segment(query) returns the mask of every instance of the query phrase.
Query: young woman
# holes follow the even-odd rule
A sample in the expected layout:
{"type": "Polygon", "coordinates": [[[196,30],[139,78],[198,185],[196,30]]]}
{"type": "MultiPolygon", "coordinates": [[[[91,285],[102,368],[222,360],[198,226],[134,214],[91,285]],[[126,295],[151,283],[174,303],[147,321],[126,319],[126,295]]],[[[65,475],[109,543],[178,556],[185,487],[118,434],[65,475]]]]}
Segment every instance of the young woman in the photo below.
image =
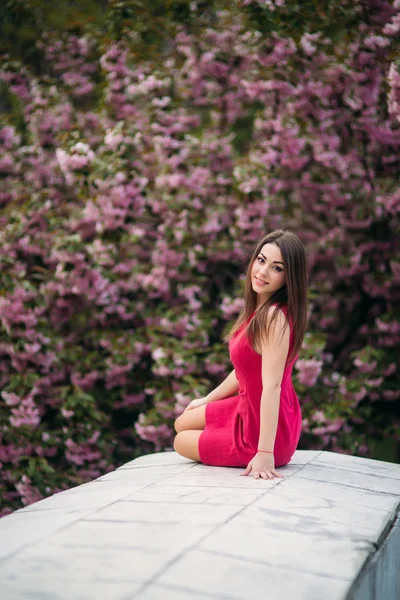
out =
{"type": "Polygon", "coordinates": [[[302,419],[300,405],[290,377],[303,341],[307,325],[307,271],[304,247],[296,235],[286,230],[276,230],[265,236],[257,245],[247,270],[244,297],[244,307],[224,341],[229,342],[229,350],[234,369],[222,383],[205,397],[193,400],[175,422],[176,435],[173,448],[181,455],[208,465],[246,467],[242,475],[251,475],[255,478],[271,479],[282,476],[274,469],[288,463],[296,449],[300,436],[302,419]]]}

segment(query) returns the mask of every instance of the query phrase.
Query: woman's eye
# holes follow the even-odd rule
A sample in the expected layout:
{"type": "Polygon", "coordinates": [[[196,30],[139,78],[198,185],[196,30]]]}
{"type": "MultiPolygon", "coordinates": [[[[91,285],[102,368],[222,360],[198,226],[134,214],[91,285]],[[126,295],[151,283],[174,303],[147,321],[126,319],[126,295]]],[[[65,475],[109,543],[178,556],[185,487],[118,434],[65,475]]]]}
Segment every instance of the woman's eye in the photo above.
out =
{"type": "MultiPolygon", "coordinates": [[[[277,270],[277,272],[282,272],[283,270],[283,269],[277,266],[276,266],[273,268],[277,270]]],[[[262,257],[258,257],[257,260],[262,262],[263,263],[264,263],[264,259],[262,257]]]]}

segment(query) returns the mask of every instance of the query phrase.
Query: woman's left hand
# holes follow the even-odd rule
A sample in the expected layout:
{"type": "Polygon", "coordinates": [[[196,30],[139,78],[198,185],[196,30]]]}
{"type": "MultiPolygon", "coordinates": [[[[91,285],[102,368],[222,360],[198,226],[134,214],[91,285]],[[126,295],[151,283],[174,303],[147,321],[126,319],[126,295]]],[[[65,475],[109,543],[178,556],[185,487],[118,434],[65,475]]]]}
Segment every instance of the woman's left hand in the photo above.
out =
{"type": "Polygon", "coordinates": [[[246,470],[240,474],[245,476],[251,474],[252,474],[255,479],[259,479],[260,478],[264,479],[283,478],[275,469],[275,465],[274,458],[273,454],[269,454],[258,452],[248,464],[246,470]]]}

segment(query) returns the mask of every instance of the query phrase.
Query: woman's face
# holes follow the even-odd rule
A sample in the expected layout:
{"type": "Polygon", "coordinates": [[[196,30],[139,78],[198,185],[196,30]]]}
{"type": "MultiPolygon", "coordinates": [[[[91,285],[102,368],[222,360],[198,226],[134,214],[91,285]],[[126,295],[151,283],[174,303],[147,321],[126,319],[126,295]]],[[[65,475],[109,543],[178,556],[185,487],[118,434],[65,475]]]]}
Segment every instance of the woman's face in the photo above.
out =
{"type": "Polygon", "coordinates": [[[273,243],[267,243],[262,247],[253,264],[251,271],[251,278],[253,290],[258,294],[257,305],[259,306],[269,299],[270,296],[284,285],[286,281],[285,268],[281,251],[277,245],[273,243]]]}

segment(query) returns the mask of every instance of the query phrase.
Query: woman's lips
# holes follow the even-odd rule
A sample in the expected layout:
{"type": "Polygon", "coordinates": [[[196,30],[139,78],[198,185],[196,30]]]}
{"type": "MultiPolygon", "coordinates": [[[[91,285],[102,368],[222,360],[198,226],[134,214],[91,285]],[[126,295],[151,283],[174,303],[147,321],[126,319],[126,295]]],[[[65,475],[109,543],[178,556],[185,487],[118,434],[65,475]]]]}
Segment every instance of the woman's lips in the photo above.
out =
{"type": "Polygon", "coordinates": [[[262,281],[263,280],[259,280],[255,275],[255,281],[257,285],[262,286],[268,285],[267,283],[262,281]]]}

